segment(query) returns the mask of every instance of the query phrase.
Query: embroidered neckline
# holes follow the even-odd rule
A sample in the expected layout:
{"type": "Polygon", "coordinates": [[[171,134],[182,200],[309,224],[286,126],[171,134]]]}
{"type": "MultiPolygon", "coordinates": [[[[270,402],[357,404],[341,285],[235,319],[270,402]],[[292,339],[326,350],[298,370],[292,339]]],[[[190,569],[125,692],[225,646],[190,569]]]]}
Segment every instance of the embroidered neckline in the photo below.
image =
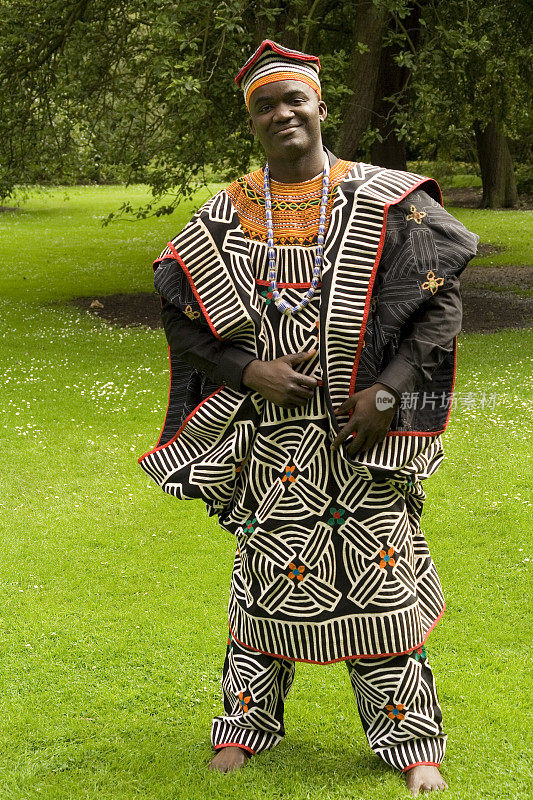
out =
{"type": "MultiPolygon", "coordinates": [[[[316,246],[320,211],[322,181],[321,175],[301,183],[287,184],[272,182],[272,207],[276,216],[276,222],[274,226],[274,241],[277,246],[299,246],[307,248],[316,246]]],[[[265,221],[264,173],[262,168],[236,179],[226,190],[238,215],[244,235],[249,240],[267,243],[267,230],[265,221]]],[[[342,181],[354,162],[339,160],[330,168],[330,189],[327,210],[327,225],[331,212],[334,190],[342,181]]]]}

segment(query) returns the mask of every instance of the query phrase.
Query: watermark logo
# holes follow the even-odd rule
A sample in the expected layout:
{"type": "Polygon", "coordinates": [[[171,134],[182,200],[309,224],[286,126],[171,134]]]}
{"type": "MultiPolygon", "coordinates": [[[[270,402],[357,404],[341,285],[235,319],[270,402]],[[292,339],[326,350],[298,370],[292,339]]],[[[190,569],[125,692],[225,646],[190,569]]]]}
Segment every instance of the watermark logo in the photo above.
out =
{"type": "Polygon", "coordinates": [[[395,401],[395,397],[389,392],[385,390],[377,390],[375,398],[375,404],[378,411],[386,410],[390,407],[394,405],[395,401]]]}

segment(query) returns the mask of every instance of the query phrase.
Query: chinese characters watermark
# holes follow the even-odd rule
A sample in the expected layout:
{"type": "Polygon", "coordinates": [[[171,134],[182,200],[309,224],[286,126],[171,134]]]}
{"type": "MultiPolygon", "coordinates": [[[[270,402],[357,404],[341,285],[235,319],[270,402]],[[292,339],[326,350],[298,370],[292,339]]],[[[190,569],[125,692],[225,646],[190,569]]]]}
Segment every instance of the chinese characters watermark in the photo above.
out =
{"type": "MultiPolygon", "coordinates": [[[[452,407],[466,409],[495,408],[498,401],[498,394],[494,392],[481,391],[477,392],[425,392],[405,392],[401,394],[399,406],[400,410],[447,409],[452,407]]],[[[395,398],[392,393],[385,390],[380,390],[376,393],[375,402],[377,410],[385,410],[395,404],[395,398]]]]}
{"type": "Polygon", "coordinates": [[[498,394],[495,392],[428,392],[420,392],[402,393],[400,401],[400,408],[403,410],[422,410],[426,408],[434,410],[438,408],[444,408],[448,409],[452,407],[456,408],[460,407],[464,408],[495,408],[498,401],[498,394]]]}

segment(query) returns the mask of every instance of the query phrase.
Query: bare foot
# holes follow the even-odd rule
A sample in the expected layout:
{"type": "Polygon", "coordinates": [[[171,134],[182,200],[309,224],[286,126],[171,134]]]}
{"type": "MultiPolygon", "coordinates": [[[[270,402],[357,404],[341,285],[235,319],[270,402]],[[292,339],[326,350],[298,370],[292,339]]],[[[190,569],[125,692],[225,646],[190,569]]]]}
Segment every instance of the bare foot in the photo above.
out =
{"type": "Polygon", "coordinates": [[[437,767],[428,765],[418,765],[407,771],[406,776],[407,787],[412,794],[417,797],[420,792],[426,792],[444,790],[448,788],[448,786],[442,777],[437,767]]]}
{"type": "Polygon", "coordinates": [[[207,767],[211,770],[225,773],[234,771],[243,768],[252,755],[238,746],[227,746],[218,750],[207,767]]]}

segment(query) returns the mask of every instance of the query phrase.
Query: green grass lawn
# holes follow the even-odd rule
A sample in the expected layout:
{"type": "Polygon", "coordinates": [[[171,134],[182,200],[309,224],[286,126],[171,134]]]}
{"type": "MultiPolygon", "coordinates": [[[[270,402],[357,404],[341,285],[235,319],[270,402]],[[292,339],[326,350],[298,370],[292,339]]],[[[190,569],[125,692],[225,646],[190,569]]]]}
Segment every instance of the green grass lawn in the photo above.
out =
{"type": "MultiPolygon", "coordinates": [[[[211,718],[221,711],[220,674],[225,651],[227,595],[235,543],[197,503],[180,503],[154,487],[136,463],[137,457],[155,443],[167,401],[167,356],[162,332],[140,328],[118,329],[60,302],[72,296],[151,290],[150,262],[189,214],[99,228],[99,220],[122,201],[125,191],[116,187],[78,188],[34,197],[23,210],[0,216],[0,239],[3,257],[0,294],[2,383],[0,429],[4,459],[0,482],[3,526],[0,577],[0,681],[2,704],[0,735],[0,796],[1,800],[201,800],[209,798],[244,800],[388,800],[407,796],[400,777],[380,762],[366,746],[344,665],[298,667],[286,711],[287,738],[274,750],[254,759],[240,775],[220,776],[207,772],[211,718]]],[[[462,336],[459,343],[458,402],[445,438],[448,458],[429,485],[424,527],[447,595],[448,611],[428,642],[436,676],[450,742],[443,772],[451,787],[449,800],[530,798],[532,791],[530,641],[527,602],[531,589],[531,375],[532,331],[509,330],[495,334],[462,336]],[[485,407],[469,405],[468,392],[488,395],[485,407]]],[[[473,230],[486,212],[468,212],[473,230]]]]}
{"type": "Polygon", "coordinates": [[[476,232],[480,237],[481,243],[490,243],[504,248],[503,252],[473,259],[471,263],[479,266],[518,265],[533,266],[533,211],[521,211],[506,209],[481,209],[458,208],[450,206],[446,209],[461,221],[468,228],[476,232]]]}

